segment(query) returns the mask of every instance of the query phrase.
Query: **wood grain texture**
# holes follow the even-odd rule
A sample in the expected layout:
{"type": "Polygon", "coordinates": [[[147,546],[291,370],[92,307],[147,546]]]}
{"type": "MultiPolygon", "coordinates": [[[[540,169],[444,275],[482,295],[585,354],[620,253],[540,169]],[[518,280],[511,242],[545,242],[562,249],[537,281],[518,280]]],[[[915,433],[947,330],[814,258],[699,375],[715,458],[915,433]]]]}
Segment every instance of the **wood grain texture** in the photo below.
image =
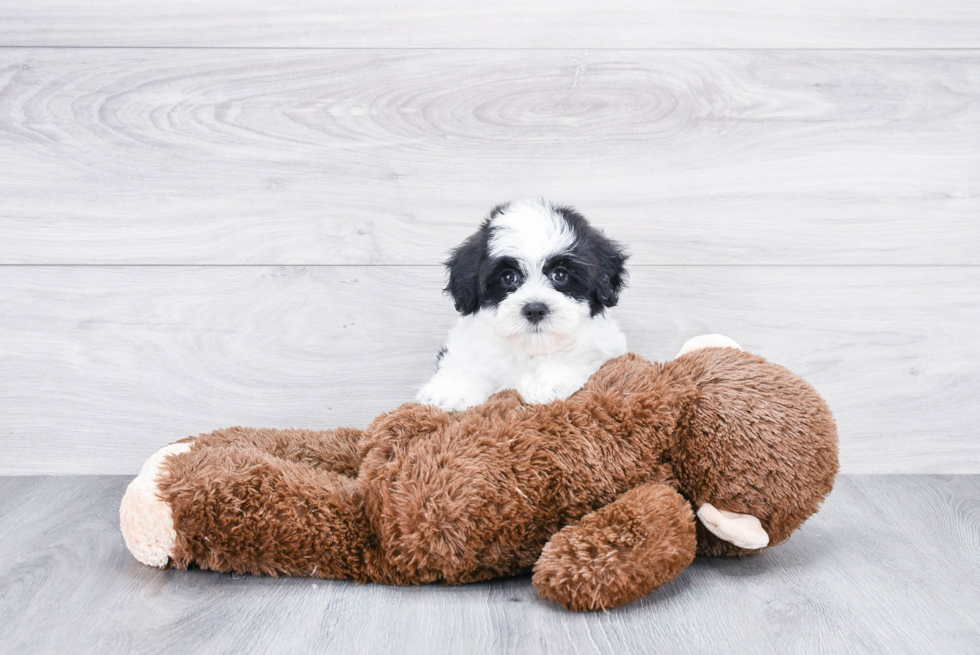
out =
{"type": "Polygon", "coordinates": [[[538,598],[527,576],[460,586],[393,587],[296,578],[280,579],[227,575],[201,571],[161,571],[138,564],[125,549],[118,527],[118,505],[129,477],[0,478],[0,653],[92,652],[163,653],[213,652],[434,653],[541,653],[625,655],[656,652],[687,653],[973,653],[980,649],[980,476],[842,476],[824,506],[786,544],[757,555],[735,559],[698,559],[677,579],[638,602],[607,613],[573,614],[538,598]]]}
{"type": "Polygon", "coordinates": [[[32,46],[328,47],[551,48],[930,48],[980,47],[980,10],[975,3],[961,0],[935,0],[929,3],[876,0],[807,0],[790,4],[767,0],[744,0],[735,5],[718,0],[695,0],[679,3],[662,0],[538,0],[534,2],[503,0],[491,4],[450,2],[446,0],[323,2],[312,0],[289,0],[272,5],[256,0],[172,0],[162,3],[115,0],[33,0],[29,3],[4,0],[0,25],[0,44],[32,46]]]}
{"type": "MultiPolygon", "coordinates": [[[[492,205],[510,198],[544,196],[572,204],[631,247],[635,264],[975,264],[980,262],[980,61],[977,51],[793,52],[732,51],[612,52],[355,50],[351,51],[0,49],[0,264],[434,264],[467,235],[492,205]]],[[[173,5],[129,3],[133,11],[169,11],[173,5]]]]}
{"type": "MultiPolygon", "coordinates": [[[[450,300],[442,296],[443,273],[439,267],[5,267],[0,282],[0,394],[4,407],[0,414],[1,474],[54,473],[133,473],[160,446],[185,436],[237,424],[274,427],[364,426],[376,415],[409,400],[434,369],[434,357],[455,317],[450,300]]],[[[974,345],[980,317],[980,267],[634,267],[631,285],[614,312],[628,336],[631,349],[657,361],[672,358],[686,338],[710,332],[726,333],[748,349],[787,366],[810,379],[827,398],[839,421],[844,472],[980,472],[975,426],[980,425],[980,353],[974,345]]]]}

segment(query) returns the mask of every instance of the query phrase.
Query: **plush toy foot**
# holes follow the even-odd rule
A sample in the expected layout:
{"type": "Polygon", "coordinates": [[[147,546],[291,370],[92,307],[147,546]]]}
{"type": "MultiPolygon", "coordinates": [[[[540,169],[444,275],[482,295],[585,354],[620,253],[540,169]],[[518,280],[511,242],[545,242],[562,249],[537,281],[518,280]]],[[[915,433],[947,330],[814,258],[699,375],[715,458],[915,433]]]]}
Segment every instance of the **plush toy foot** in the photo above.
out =
{"type": "Polygon", "coordinates": [[[704,503],[697,512],[698,517],[706,528],[717,537],[743,549],[754,550],[763,548],[769,544],[769,536],[762,526],[757,517],[718,509],[708,503],[704,503]]]}
{"type": "Polygon", "coordinates": [[[676,357],[680,357],[690,352],[707,348],[733,348],[741,350],[741,347],[733,340],[728,337],[717,334],[711,334],[707,335],[703,335],[689,339],[682,347],[676,357]]]}
{"type": "Polygon", "coordinates": [[[139,474],[129,485],[120,505],[120,524],[126,545],[137,560],[144,564],[159,568],[165,568],[174,550],[176,538],[171,507],[157,495],[159,471],[168,456],[187,452],[191,447],[191,443],[173,443],[159,450],[144,463],[139,474]]]}
{"type": "Polygon", "coordinates": [[[542,596],[556,601],[573,611],[608,609],[637,600],[679,575],[693,560],[697,546],[694,516],[689,503],[674,489],[662,483],[650,482],[630,490],[611,503],[587,515],[578,523],[565,527],[549,540],[534,568],[533,582],[542,596]]]}

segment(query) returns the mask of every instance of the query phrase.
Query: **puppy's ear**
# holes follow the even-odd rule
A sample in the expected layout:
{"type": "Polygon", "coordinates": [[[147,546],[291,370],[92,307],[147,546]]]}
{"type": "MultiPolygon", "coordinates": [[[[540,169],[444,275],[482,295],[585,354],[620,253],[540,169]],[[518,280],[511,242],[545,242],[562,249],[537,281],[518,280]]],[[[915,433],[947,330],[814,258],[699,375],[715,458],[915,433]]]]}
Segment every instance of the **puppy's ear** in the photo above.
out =
{"type": "Polygon", "coordinates": [[[456,310],[464,316],[474,313],[479,309],[481,280],[480,274],[483,263],[487,256],[487,244],[489,236],[489,219],[478,231],[466,239],[462,244],[452,251],[451,257],[444,263],[449,273],[449,282],[444,291],[448,293],[453,297],[456,310]]]}
{"type": "Polygon", "coordinates": [[[556,205],[552,208],[571,226],[576,235],[576,242],[573,248],[581,259],[588,265],[592,280],[592,292],[590,300],[590,309],[592,317],[599,314],[606,308],[615,306],[618,302],[620,291],[626,286],[628,275],[624,265],[629,256],[621,245],[605,236],[602,231],[592,227],[584,217],[572,208],[564,205],[556,205]]]}
{"type": "Polygon", "coordinates": [[[591,304],[591,311],[593,316],[603,311],[604,308],[617,306],[620,291],[626,286],[628,275],[625,266],[628,256],[623,248],[617,243],[601,235],[595,242],[597,266],[597,274],[596,283],[591,304]]]}

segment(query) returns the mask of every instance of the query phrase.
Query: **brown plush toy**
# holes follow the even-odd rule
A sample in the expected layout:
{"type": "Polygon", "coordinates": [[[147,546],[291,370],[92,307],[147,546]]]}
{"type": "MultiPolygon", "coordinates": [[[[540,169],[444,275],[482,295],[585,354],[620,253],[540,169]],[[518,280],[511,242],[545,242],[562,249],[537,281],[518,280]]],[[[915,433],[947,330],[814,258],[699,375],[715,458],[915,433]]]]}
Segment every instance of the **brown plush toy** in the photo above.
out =
{"type": "Polygon", "coordinates": [[[483,404],[452,415],[432,406],[408,404],[379,417],[365,430],[346,428],[325,431],[230,428],[169,445],[150,458],[128,489],[121,505],[121,528],[130,551],[144,564],[257,574],[308,576],[402,585],[441,581],[456,584],[534,571],[533,581],[541,595],[576,611],[612,608],[638,599],[680,574],[697,555],[740,555],[783,542],[815,511],[832,487],[838,467],[836,426],[826,403],[810,385],[787,369],[742,351],[731,341],[712,335],[691,340],[676,360],[657,365],[631,353],[608,362],[569,399],[528,406],[516,391],[499,392],[483,404]]]}

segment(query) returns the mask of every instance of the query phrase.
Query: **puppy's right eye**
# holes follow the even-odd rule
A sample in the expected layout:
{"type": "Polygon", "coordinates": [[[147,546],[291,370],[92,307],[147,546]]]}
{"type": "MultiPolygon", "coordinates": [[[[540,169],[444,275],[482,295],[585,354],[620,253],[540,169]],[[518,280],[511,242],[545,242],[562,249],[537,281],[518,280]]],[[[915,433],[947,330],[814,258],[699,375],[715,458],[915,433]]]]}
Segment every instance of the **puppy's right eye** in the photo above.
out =
{"type": "Polygon", "coordinates": [[[521,281],[521,277],[520,274],[513,270],[509,269],[501,273],[500,280],[504,287],[510,289],[514,289],[518,287],[521,281]]]}

